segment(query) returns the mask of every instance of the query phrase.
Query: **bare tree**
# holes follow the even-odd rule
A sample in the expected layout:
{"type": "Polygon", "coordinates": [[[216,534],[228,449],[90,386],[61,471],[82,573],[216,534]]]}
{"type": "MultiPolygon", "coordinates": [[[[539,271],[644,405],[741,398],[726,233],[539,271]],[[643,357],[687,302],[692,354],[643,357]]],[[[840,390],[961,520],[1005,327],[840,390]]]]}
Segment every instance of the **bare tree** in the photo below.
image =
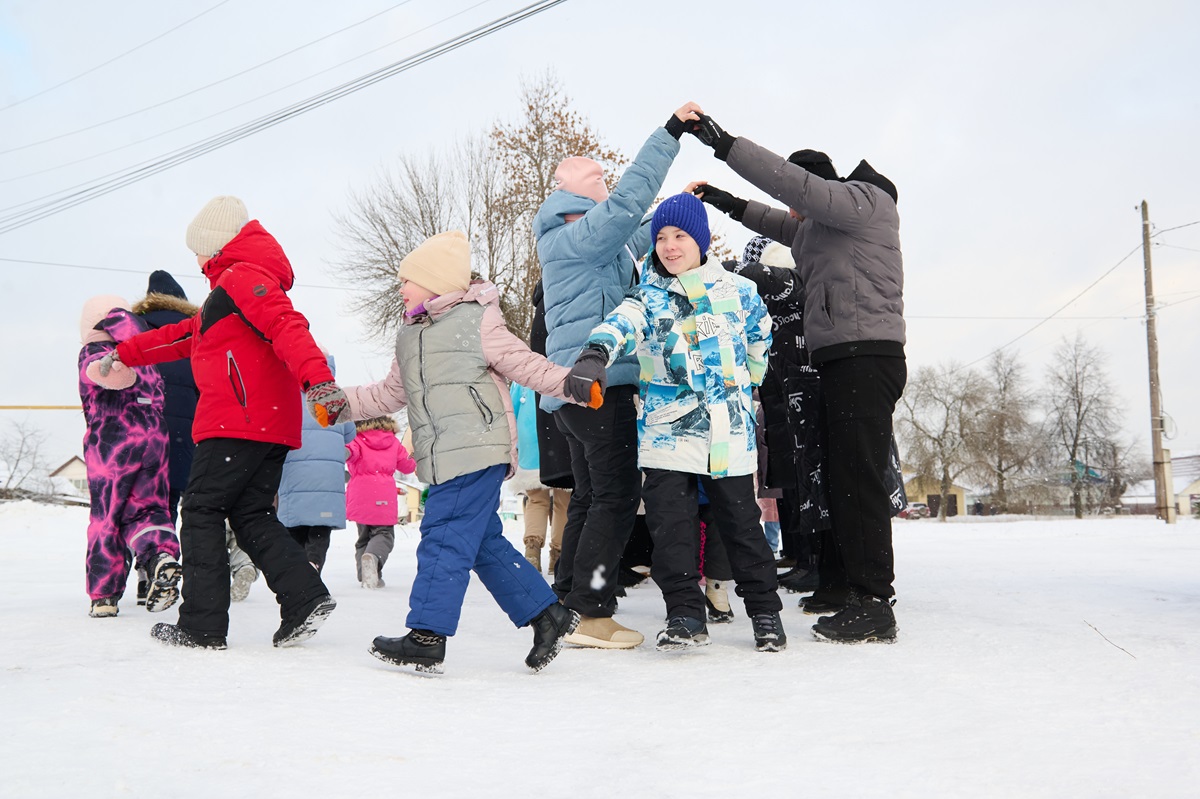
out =
{"type": "Polygon", "coordinates": [[[349,211],[335,218],[347,251],[338,267],[347,282],[365,291],[351,299],[351,309],[362,315],[369,330],[384,341],[394,338],[404,308],[398,292],[397,274],[400,261],[426,238],[456,226],[460,216],[455,200],[456,171],[454,165],[431,153],[422,158],[401,155],[396,169],[384,172],[373,185],[351,195],[349,211]]]}
{"type": "Polygon", "coordinates": [[[14,422],[10,431],[0,440],[0,464],[8,468],[1,491],[6,494],[22,491],[43,489],[42,480],[48,470],[41,455],[41,450],[47,439],[46,433],[24,422],[14,422]]]}
{"type": "Polygon", "coordinates": [[[1042,443],[1038,428],[1032,418],[1036,405],[1033,392],[1028,384],[1024,365],[1015,353],[997,352],[990,358],[981,379],[982,399],[969,442],[976,463],[972,470],[992,489],[992,504],[1002,513],[1009,512],[1009,484],[1013,476],[1027,469],[1042,443]]]}
{"type": "Polygon", "coordinates": [[[1112,400],[1113,392],[1103,367],[1104,355],[1099,349],[1088,344],[1080,332],[1071,340],[1064,339],[1054,352],[1047,376],[1047,420],[1059,458],[1064,457],[1068,470],[1075,518],[1082,518],[1084,510],[1084,487],[1089,478],[1089,469],[1079,458],[1093,442],[1109,441],[1118,428],[1116,407],[1112,400]]]}
{"type": "Polygon", "coordinates": [[[403,309],[397,291],[396,273],[401,259],[426,238],[454,227],[468,233],[476,271],[497,285],[506,322],[515,334],[526,339],[533,315],[532,296],[541,274],[531,222],[538,208],[553,189],[553,170],[563,158],[574,155],[591,157],[605,166],[607,179],[613,186],[627,160],[620,152],[605,145],[596,131],[574,109],[554,74],[548,73],[535,80],[521,83],[522,116],[518,124],[495,123],[487,134],[470,137],[448,148],[441,154],[431,153],[422,158],[401,154],[397,169],[383,172],[372,186],[351,196],[349,210],[336,219],[347,250],[339,268],[345,280],[367,292],[352,301],[352,308],[363,315],[369,328],[384,342],[394,337],[403,309]]]}
{"type": "Polygon", "coordinates": [[[503,212],[507,221],[521,234],[513,243],[512,258],[494,278],[501,290],[507,320],[514,333],[526,340],[533,316],[532,297],[541,275],[532,222],[539,207],[554,189],[553,173],[558,164],[566,157],[583,156],[599,162],[605,169],[606,181],[612,189],[628,161],[620,151],[607,145],[585,118],[571,107],[569,98],[554,73],[549,71],[535,79],[522,81],[520,95],[522,114],[519,122],[511,125],[498,122],[491,128],[490,136],[503,172],[505,191],[503,212]]]}
{"type": "Polygon", "coordinates": [[[959,368],[954,364],[945,364],[937,367],[921,367],[909,382],[901,399],[897,424],[899,439],[904,447],[904,460],[921,478],[936,483],[940,489],[939,519],[945,521],[948,500],[954,481],[975,464],[970,444],[976,418],[986,393],[982,379],[976,372],[959,368]]]}

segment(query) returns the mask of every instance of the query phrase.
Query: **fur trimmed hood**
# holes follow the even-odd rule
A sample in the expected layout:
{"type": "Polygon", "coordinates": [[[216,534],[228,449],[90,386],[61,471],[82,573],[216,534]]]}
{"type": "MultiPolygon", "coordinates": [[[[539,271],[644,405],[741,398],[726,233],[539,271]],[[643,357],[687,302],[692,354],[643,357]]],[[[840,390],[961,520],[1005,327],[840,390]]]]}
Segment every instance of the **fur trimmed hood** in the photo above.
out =
{"type": "Polygon", "coordinates": [[[170,295],[151,292],[142,299],[137,301],[132,308],[133,314],[142,315],[147,313],[164,310],[177,312],[189,317],[195,316],[199,311],[198,307],[186,300],[170,295]]]}
{"type": "Polygon", "coordinates": [[[394,434],[398,432],[399,426],[391,416],[382,416],[359,421],[355,426],[357,431],[361,433],[371,430],[380,430],[394,434]]]}

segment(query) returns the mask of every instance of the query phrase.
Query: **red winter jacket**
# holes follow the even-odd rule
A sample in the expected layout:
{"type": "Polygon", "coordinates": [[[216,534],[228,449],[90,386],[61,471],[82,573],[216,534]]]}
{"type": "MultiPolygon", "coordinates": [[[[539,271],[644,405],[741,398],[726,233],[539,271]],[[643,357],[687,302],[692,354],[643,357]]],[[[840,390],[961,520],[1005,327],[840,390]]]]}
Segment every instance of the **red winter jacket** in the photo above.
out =
{"type": "Polygon", "coordinates": [[[189,357],[200,394],[193,426],[193,437],[196,442],[211,438],[233,438],[284,444],[293,449],[301,447],[301,389],[334,379],[325,357],[312,339],[306,318],[294,309],[286,293],[295,279],[288,259],[275,239],[254,219],[202,268],[213,289],[195,317],[132,337],[117,347],[122,362],[133,367],[189,357]]]}

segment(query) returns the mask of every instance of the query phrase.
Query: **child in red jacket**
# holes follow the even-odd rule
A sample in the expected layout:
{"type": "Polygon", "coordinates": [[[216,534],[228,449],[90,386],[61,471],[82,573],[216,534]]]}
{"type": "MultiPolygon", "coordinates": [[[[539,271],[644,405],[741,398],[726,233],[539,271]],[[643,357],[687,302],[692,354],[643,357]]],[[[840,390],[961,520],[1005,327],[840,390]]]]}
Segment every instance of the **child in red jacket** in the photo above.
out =
{"type": "Polygon", "coordinates": [[[357,435],[346,447],[348,454],[346,465],[350,475],[346,496],[347,521],[355,521],[359,532],[355,548],[357,575],[364,589],[383,588],[382,569],[394,547],[394,528],[398,521],[398,495],[394,476],[396,472],[412,474],[418,466],[396,435],[399,427],[391,416],[380,416],[356,422],[357,435]]]}
{"type": "Polygon", "coordinates": [[[301,447],[301,392],[335,424],[345,409],[345,396],[335,383],[325,358],[309,332],[306,318],[294,309],[286,293],[295,280],[289,261],[278,243],[257,220],[249,220],[245,205],[237,197],[221,196],[209,201],[188,228],[186,240],[212,287],[198,316],[126,339],[102,364],[102,372],[189,357],[200,394],[193,429],[197,445],[182,507],[183,595],[178,624],[155,624],[151,635],[169,645],[225,649],[231,582],[224,524],[228,520],[240,545],[264,574],[280,605],[281,625],[273,638],[274,646],[288,646],[310,638],[336,605],[303,551],[278,520],[273,505],[287,451],[301,447]]]}

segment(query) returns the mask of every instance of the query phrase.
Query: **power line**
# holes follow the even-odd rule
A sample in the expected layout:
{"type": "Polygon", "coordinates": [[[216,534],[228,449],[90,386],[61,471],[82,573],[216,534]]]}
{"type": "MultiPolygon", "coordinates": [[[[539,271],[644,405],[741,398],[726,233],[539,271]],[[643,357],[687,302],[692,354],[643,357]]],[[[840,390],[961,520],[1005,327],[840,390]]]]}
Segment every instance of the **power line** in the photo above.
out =
{"type": "Polygon", "coordinates": [[[1005,349],[1030,334],[1055,317],[1089,291],[1120,266],[1130,257],[1141,249],[1141,245],[1139,244],[1090,284],[1051,314],[1043,318],[1030,328],[1016,337],[985,355],[959,367],[960,370],[965,369],[990,357],[996,353],[1005,349]]]}
{"type": "MultiPolygon", "coordinates": [[[[493,0],[481,0],[476,3],[378,47],[275,89],[211,114],[105,151],[50,167],[0,180],[1,184],[25,179],[89,161],[139,145],[218,117],[237,109],[252,104],[354,62],[432,29],[450,20],[465,14],[493,0]]],[[[54,196],[54,193],[6,207],[0,211],[9,211],[54,196]]],[[[116,175],[118,171],[103,175],[95,180],[116,175]]],[[[138,166],[151,163],[152,159],[133,165],[138,166]]],[[[78,185],[61,191],[68,191],[78,185]]]]}
{"type": "Polygon", "coordinates": [[[111,124],[175,102],[247,74],[361,25],[413,1],[404,0],[398,3],[357,22],[302,45],[238,72],[163,101],[99,122],[80,128],[26,144],[0,151],[1,156],[72,136],[111,124]]]}
{"type": "Polygon", "coordinates": [[[157,41],[226,4],[231,0],[222,0],[217,4],[152,38],[102,63],[74,76],[0,108],[0,111],[5,111],[40,96],[73,82],[121,59],[157,41]]]}
{"type": "MultiPolygon", "coordinates": [[[[133,274],[149,277],[148,273],[143,270],[127,269],[94,265],[78,264],[9,258],[0,257],[0,262],[79,269],[83,270],[133,274]]],[[[293,288],[305,288],[326,290],[353,291],[358,289],[348,286],[331,286],[312,284],[294,283],[293,288]]],[[[183,274],[176,277],[191,280],[207,280],[203,275],[183,274]]]]}
{"type": "MultiPolygon", "coordinates": [[[[1139,244],[1099,277],[1050,315],[1043,317],[1032,327],[1013,339],[983,356],[959,367],[959,370],[967,368],[986,359],[1010,346],[1030,334],[1055,317],[1093,288],[1125,262],[1130,257],[1142,248],[1139,244]]],[[[1200,224],[1200,219],[1187,223],[1174,226],[1158,231],[1150,236],[1151,239],[1166,233],[1200,224]]],[[[1194,297],[1169,304],[1158,306],[1162,309],[1190,301],[1194,297]]],[[[1143,316],[1127,318],[1145,318],[1143,316]]],[[[1105,317],[1096,317],[1097,320],[1105,317]]]]}
{"type": "Polygon", "coordinates": [[[0,234],[12,231],[135,183],[330,103],[453,51],[534,16],[561,4],[567,0],[542,0],[499,18],[421,52],[230,130],[167,154],[143,167],[127,169],[111,180],[96,180],[78,191],[66,190],[55,193],[61,196],[44,204],[0,218],[0,234]]]}

